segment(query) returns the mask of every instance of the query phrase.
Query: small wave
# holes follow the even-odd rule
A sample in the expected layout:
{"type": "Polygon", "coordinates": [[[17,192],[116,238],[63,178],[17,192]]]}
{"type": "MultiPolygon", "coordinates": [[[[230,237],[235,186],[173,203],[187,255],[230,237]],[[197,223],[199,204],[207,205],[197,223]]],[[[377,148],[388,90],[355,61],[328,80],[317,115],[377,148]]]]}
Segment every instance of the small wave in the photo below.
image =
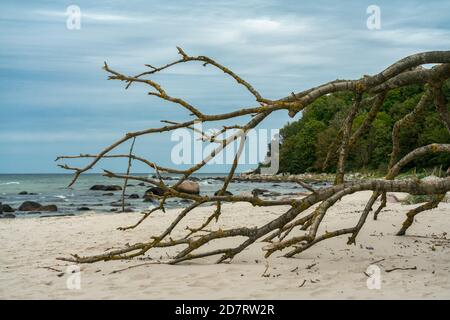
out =
{"type": "Polygon", "coordinates": [[[20,183],[21,182],[12,181],[10,182],[0,183],[0,185],[19,185],[20,183]]]}
{"type": "Polygon", "coordinates": [[[57,195],[54,197],[62,199],[66,199],[66,196],[62,195],[57,195]]]}

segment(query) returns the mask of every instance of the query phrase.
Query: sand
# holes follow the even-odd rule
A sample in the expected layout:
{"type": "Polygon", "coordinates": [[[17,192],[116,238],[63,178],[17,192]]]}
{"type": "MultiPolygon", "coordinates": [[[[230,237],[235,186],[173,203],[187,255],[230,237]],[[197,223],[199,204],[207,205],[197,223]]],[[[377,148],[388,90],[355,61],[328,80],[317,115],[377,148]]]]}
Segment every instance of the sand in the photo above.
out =
{"type": "MultiPolygon", "coordinates": [[[[114,273],[113,271],[165,258],[167,249],[158,249],[148,255],[155,260],[114,261],[80,265],[80,274],[71,274],[69,264],[55,259],[72,253],[87,254],[101,253],[105,250],[146,240],[169,224],[177,210],[169,210],[165,213],[158,213],[134,230],[118,232],[117,227],[132,224],[139,219],[140,213],[112,214],[98,214],[88,213],[80,216],[43,218],[5,219],[0,220],[0,299],[318,299],[446,299],[450,298],[450,240],[446,240],[446,234],[450,229],[450,203],[443,203],[438,208],[420,215],[405,237],[395,236],[407,210],[416,206],[390,202],[387,209],[380,214],[379,221],[369,220],[358,237],[356,246],[346,246],[346,236],[331,239],[320,243],[295,258],[287,259],[276,253],[268,260],[263,259],[262,244],[256,243],[236,257],[231,264],[213,264],[215,258],[207,258],[179,265],[149,264],[114,273]],[[369,289],[367,285],[367,269],[374,261],[379,268],[381,284],[380,289],[369,289]],[[416,268],[409,270],[386,271],[394,268],[416,268]],[[80,289],[76,284],[79,275],[80,289]]],[[[229,227],[235,225],[261,225],[278,216],[284,208],[254,208],[246,204],[229,204],[224,207],[221,221],[213,227],[229,227]]],[[[324,228],[330,230],[355,224],[370,192],[361,192],[346,197],[335,205],[324,220],[324,228]]],[[[189,225],[199,225],[213,208],[202,207],[186,218],[189,225]]],[[[184,225],[173,236],[183,233],[184,225]]]]}

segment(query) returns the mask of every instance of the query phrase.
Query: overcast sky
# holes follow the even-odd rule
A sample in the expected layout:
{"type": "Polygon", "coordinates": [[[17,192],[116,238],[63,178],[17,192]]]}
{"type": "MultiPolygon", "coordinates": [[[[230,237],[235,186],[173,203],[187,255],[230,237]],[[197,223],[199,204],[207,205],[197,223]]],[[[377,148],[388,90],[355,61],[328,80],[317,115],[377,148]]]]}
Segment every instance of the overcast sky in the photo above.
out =
{"type": "MultiPolygon", "coordinates": [[[[137,85],[126,91],[120,82],[106,81],[106,74],[100,69],[105,60],[110,66],[125,73],[135,74],[145,70],[144,64],[161,65],[178,58],[175,46],[182,46],[188,54],[210,56],[233,70],[254,85],[263,96],[274,99],[338,78],[358,78],[365,74],[376,73],[400,58],[421,51],[450,49],[450,1],[287,1],[264,0],[256,1],[94,1],[15,1],[1,0],[0,9],[0,173],[33,173],[62,172],[53,161],[58,154],[95,153],[127,132],[160,125],[160,119],[188,119],[188,113],[172,104],[165,103],[147,95],[148,88],[137,85]],[[81,30],[69,30],[66,25],[66,7],[76,4],[81,10],[81,30]],[[381,30],[369,30],[366,25],[368,5],[377,4],[381,10],[381,30]]],[[[251,96],[222,73],[195,63],[188,66],[178,66],[156,77],[171,95],[183,97],[206,113],[222,113],[255,104],[251,96]]],[[[165,165],[170,165],[170,151],[174,144],[167,134],[137,140],[135,151],[165,165]]],[[[289,120],[285,111],[280,111],[261,124],[261,128],[280,128],[289,120]]],[[[117,161],[100,167],[122,171],[126,163],[117,161]]]]}

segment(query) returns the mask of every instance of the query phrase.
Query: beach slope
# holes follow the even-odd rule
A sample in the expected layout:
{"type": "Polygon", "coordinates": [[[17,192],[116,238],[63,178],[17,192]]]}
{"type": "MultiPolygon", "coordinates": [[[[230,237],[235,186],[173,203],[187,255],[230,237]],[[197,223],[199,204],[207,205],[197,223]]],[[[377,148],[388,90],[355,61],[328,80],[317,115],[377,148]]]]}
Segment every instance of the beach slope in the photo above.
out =
{"type": "MultiPolygon", "coordinates": [[[[357,245],[346,246],[347,236],[335,238],[322,242],[294,258],[283,258],[277,252],[268,260],[263,259],[262,244],[258,242],[240,254],[229,264],[214,265],[215,257],[177,265],[150,264],[173,254],[174,250],[157,249],[144,258],[128,261],[113,261],[81,265],[79,290],[75,278],[68,263],[56,260],[60,256],[96,254],[137,242],[148,241],[149,237],[162,231],[171,221],[179,209],[155,214],[134,230],[120,231],[115,228],[135,223],[140,217],[140,213],[108,214],[88,214],[71,217],[0,219],[0,299],[245,299],[311,299],[320,298],[357,299],[376,298],[383,299],[450,298],[450,242],[446,234],[450,229],[450,203],[441,203],[438,208],[421,214],[404,237],[395,236],[408,210],[418,205],[404,205],[392,202],[380,215],[378,221],[368,220],[357,238],[357,245]],[[368,267],[375,263],[380,269],[381,289],[369,289],[367,285],[368,267]]],[[[211,228],[226,228],[239,225],[261,225],[271,220],[283,212],[283,208],[256,208],[246,204],[227,204],[224,208],[221,220],[211,228]]],[[[361,192],[346,197],[331,208],[322,227],[331,230],[354,225],[371,192],[361,192]]],[[[202,207],[190,214],[183,225],[174,232],[173,237],[184,234],[186,223],[192,226],[199,226],[214,208],[202,207]]],[[[241,239],[227,239],[221,243],[209,245],[230,245],[241,239]]]]}

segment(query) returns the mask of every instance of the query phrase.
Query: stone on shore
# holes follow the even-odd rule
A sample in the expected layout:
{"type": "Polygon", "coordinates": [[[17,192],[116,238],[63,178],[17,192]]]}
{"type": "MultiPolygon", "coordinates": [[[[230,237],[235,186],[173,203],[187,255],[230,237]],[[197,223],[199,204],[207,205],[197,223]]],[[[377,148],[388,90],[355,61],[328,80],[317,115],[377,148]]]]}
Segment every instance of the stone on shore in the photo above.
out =
{"type": "Polygon", "coordinates": [[[175,188],[178,192],[181,192],[191,194],[199,194],[200,192],[200,187],[198,183],[197,182],[189,181],[183,181],[179,186],[175,188]]]}

